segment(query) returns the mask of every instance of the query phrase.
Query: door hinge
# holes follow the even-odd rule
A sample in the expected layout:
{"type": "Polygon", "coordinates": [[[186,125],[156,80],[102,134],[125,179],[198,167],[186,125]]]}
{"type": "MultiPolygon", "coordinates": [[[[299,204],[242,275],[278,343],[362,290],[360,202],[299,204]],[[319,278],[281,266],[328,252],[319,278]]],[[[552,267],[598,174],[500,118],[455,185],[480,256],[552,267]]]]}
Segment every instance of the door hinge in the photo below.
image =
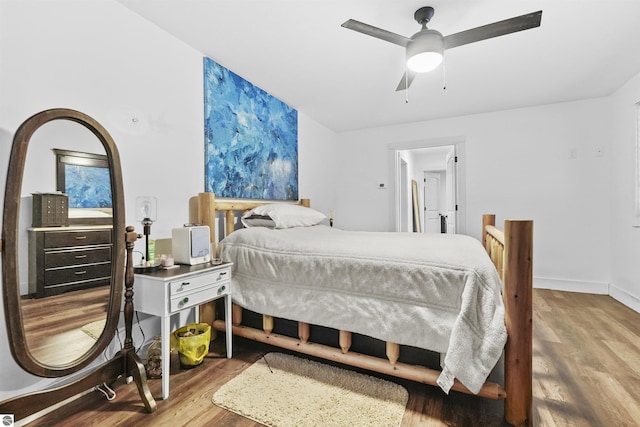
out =
{"type": "Polygon", "coordinates": [[[458,161],[458,156],[455,156],[454,158],[454,162],[457,163],[458,161]]]}
{"type": "Polygon", "coordinates": [[[458,206],[456,203],[455,207],[455,211],[458,211],[458,206]]]}

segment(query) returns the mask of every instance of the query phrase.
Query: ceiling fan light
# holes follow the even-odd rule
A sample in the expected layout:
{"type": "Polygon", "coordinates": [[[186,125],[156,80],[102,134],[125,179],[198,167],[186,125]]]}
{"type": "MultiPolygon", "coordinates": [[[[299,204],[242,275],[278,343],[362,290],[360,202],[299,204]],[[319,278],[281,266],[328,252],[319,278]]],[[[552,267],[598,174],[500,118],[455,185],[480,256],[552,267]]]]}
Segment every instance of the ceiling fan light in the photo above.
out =
{"type": "Polygon", "coordinates": [[[433,30],[425,29],[415,34],[412,38],[412,42],[407,46],[406,51],[407,67],[411,70],[415,72],[421,73],[430,71],[436,68],[442,63],[444,47],[443,38],[440,32],[433,30]]]}
{"type": "Polygon", "coordinates": [[[442,62],[443,58],[441,54],[437,52],[424,52],[415,55],[407,60],[407,67],[411,70],[418,73],[428,72],[433,70],[439,66],[442,62]]]}

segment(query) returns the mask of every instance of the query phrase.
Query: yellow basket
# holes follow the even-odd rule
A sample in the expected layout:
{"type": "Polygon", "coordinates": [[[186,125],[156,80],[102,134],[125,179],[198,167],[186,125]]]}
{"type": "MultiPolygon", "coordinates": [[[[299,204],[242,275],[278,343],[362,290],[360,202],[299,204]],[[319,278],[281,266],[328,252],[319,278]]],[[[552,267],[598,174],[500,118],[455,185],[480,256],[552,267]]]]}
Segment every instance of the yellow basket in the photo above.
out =
{"type": "Polygon", "coordinates": [[[190,367],[200,365],[208,353],[209,349],[211,330],[210,325],[206,323],[191,323],[174,331],[171,336],[171,347],[178,350],[181,366],[190,367]]]}

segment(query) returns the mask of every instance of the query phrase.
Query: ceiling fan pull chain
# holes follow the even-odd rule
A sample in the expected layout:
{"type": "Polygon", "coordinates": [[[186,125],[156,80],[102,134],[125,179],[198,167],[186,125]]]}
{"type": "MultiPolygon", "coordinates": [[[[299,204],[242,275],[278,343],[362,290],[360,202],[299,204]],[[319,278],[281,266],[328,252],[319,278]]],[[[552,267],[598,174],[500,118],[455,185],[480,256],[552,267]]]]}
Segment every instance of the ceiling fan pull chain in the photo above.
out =
{"type": "Polygon", "coordinates": [[[409,75],[408,76],[409,71],[408,68],[405,68],[405,103],[408,104],[409,102],[409,83],[408,85],[409,75]]]}
{"type": "Polygon", "coordinates": [[[446,90],[446,57],[447,56],[443,55],[442,70],[443,68],[443,90],[446,90]]]}

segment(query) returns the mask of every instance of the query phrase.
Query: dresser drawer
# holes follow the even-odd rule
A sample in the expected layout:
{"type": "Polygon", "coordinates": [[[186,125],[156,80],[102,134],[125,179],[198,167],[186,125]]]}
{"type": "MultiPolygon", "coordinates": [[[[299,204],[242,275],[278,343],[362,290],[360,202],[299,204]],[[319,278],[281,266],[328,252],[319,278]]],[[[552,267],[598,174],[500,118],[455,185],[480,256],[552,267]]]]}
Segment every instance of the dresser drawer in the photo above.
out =
{"type": "Polygon", "coordinates": [[[213,286],[230,280],[230,268],[226,268],[224,269],[205,274],[190,277],[179,280],[171,281],[169,284],[170,299],[193,291],[206,286],[213,286]]]}
{"type": "Polygon", "coordinates": [[[71,250],[45,252],[45,268],[51,268],[105,262],[111,262],[111,246],[102,246],[103,247],[77,249],[71,250]]]}
{"type": "Polygon", "coordinates": [[[182,293],[179,297],[170,299],[170,312],[172,313],[176,311],[192,307],[229,293],[230,282],[225,282],[220,284],[203,287],[187,292],[182,293]]]}
{"type": "Polygon", "coordinates": [[[59,284],[67,282],[72,282],[90,280],[104,277],[105,278],[110,279],[111,271],[111,263],[107,262],[107,263],[61,268],[45,270],[44,277],[45,286],[59,284]]]}
{"type": "Polygon", "coordinates": [[[105,244],[111,244],[111,229],[106,229],[104,230],[88,230],[66,231],[46,231],[44,237],[44,249],[65,247],[82,246],[105,244]]]}

